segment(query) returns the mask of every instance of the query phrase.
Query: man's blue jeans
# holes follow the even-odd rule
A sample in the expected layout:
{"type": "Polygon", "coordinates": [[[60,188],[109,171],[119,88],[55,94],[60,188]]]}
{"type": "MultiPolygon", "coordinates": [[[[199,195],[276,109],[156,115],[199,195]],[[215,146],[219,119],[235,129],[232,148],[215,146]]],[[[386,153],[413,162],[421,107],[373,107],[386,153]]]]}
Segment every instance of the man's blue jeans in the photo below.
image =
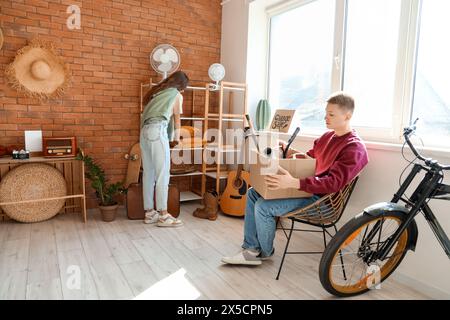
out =
{"type": "Polygon", "coordinates": [[[299,209],[308,205],[314,202],[320,198],[319,196],[315,195],[309,198],[298,198],[284,199],[266,200],[259,195],[253,188],[248,190],[247,196],[244,231],[244,242],[242,246],[245,249],[251,249],[260,251],[263,256],[271,256],[273,249],[273,241],[275,237],[276,225],[275,217],[282,216],[296,209],[299,209]]]}

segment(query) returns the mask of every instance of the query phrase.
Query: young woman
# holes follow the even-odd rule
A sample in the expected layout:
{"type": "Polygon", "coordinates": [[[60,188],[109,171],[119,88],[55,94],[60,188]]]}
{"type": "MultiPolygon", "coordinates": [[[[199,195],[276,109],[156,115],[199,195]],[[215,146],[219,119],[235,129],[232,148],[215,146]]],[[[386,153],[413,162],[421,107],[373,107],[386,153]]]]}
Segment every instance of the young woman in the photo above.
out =
{"type": "Polygon", "coordinates": [[[168,192],[168,187],[170,176],[170,148],[176,145],[179,141],[180,115],[182,111],[183,96],[181,94],[187,86],[189,80],[186,74],[179,70],[151,89],[145,96],[143,100],[145,107],[141,119],[141,128],[140,143],[142,156],[143,170],[143,189],[144,209],[146,210],[144,223],[156,223],[161,227],[177,227],[183,224],[181,220],[174,218],[171,214],[167,212],[168,192]],[[154,194],[156,191],[156,210],[154,210],[154,194]]]}

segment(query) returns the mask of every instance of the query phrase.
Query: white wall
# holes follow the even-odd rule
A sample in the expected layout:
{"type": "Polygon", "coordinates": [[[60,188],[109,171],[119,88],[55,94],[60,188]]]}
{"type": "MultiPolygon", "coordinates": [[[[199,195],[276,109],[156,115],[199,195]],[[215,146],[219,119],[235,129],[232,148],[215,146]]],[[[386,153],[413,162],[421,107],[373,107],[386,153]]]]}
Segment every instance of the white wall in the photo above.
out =
{"type": "Polygon", "coordinates": [[[248,0],[232,0],[225,3],[222,8],[222,28],[221,51],[221,62],[224,66],[226,71],[225,81],[236,82],[246,82],[246,69],[245,69],[247,57],[247,43],[248,21],[248,0]]]}
{"type": "MultiPolygon", "coordinates": [[[[250,3],[246,0],[232,0],[223,6],[222,27],[222,62],[227,69],[227,81],[242,82],[247,82],[249,87],[249,113],[254,118],[257,103],[260,99],[265,97],[266,65],[267,36],[266,35],[267,25],[264,21],[265,16],[264,9],[267,5],[283,1],[273,0],[257,0],[250,3]]],[[[415,286],[418,290],[437,298],[450,298],[450,278],[447,274],[450,269],[450,261],[441,248],[424,218],[420,215],[417,219],[419,231],[419,237],[416,252],[409,253],[393,276],[402,281],[415,286]]],[[[343,220],[349,219],[366,207],[374,203],[391,200],[393,194],[398,188],[398,178],[407,163],[402,158],[399,147],[386,147],[368,143],[370,161],[359,181],[343,220]]],[[[437,217],[445,230],[450,236],[450,202],[436,200],[431,205],[437,217]]],[[[293,146],[298,149],[306,151],[312,144],[312,138],[300,137],[293,146]]],[[[443,163],[450,163],[450,153],[428,153],[428,156],[435,158],[443,163]]],[[[448,177],[446,182],[450,183],[448,177]]]]}
{"type": "MultiPolygon", "coordinates": [[[[226,32],[222,32],[221,47],[221,64],[224,66],[226,73],[224,81],[240,83],[247,83],[245,69],[247,56],[248,20],[248,0],[231,0],[223,3],[222,12],[222,29],[226,32]]],[[[233,91],[234,97],[230,102],[229,95],[230,91],[228,89],[224,94],[224,111],[228,113],[244,113],[244,97],[242,92],[233,91]],[[233,111],[228,110],[231,102],[233,111]]],[[[224,128],[233,128],[242,127],[240,123],[236,123],[228,122],[224,128]]]]}
{"type": "MultiPolygon", "coordinates": [[[[221,62],[224,66],[226,70],[225,80],[232,82],[245,82],[248,86],[248,112],[254,120],[258,100],[266,98],[266,71],[267,57],[262,53],[268,49],[267,22],[265,8],[280,0],[258,0],[254,1],[244,0],[232,0],[224,4],[222,11],[222,33],[221,62]]],[[[236,108],[235,112],[243,110],[242,105],[238,99],[235,103],[236,108]]]]}

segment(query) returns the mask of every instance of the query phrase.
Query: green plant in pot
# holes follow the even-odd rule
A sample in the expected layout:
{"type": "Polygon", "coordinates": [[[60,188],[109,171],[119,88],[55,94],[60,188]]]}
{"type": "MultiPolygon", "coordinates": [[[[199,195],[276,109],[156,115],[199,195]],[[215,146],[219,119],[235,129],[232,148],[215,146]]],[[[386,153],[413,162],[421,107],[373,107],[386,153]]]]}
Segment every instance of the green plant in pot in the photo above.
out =
{"type": "Polygon", "coordinates": [[[85,175],[91,182],[91,187],[95,190],[97,198],[99,201],[99,207],[103,221],[113,221],[116,216],[118,205],[117,201],[115,199],[118,195],[124,192],[125,190],[121,181],[114,183],[108,183],[104,171],[101,166],[94,161],[90,156],[86,156],[80,149],[76,158],[83,161],[85,165],[85,175]]]}

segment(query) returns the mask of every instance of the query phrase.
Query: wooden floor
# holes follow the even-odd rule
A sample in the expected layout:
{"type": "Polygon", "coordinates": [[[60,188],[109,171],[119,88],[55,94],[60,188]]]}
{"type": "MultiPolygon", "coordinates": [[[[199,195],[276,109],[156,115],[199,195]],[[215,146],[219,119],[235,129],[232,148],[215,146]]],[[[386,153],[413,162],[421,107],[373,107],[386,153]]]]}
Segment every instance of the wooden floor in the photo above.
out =
{"type": "MultiPolygon", "coordinates": [[[[116,220],[109,223],[101,221],[96,210],[90,210],[87,224],[82,223],[79,214],[60,215],[46,222],[30,224],[22,224],[11,221],[0,223],[0,299],[224,299],[335,299],[321,287],[317,272],[320,256],[288,256],[279,282],[275,278],[285,242],[283,234],[279,231],[275,242],[276,250],[275,258],[258,267],[232,266],[221,265],[220,258],[224,255],[234,254],[239,250],[242,238],[243,219],[220,215],[216,222],[194,218],[191,213],[200,204],[191,203],[182,205],[181,217],[185,222],[185,226],[180,228],[161,228],[126,219],[123,208],[116,220]]],[[[427,299],[427,297],[390,279],[382,284],[382,289],[370,292],[356,299],[427,299]]],[[[313,234],[296,235],[294,251],[299,243],[307,250],[320,250],[322,243],[321,238],[313,234]]]]}

